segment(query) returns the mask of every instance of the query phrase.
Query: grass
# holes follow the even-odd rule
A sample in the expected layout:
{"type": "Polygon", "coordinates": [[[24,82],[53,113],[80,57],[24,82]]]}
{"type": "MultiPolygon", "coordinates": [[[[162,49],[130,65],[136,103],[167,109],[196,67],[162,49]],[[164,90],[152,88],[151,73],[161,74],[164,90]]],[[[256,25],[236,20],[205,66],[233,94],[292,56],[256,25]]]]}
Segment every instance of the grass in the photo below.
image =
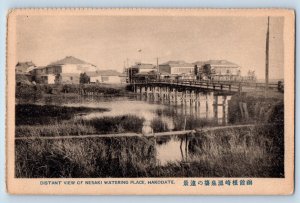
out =
{"type": "MultiPolygon", "coordinates": [[[[82,135],[99,134],[127,133],[131,132],[136,133],[141,133],[144,119],[136,116],[130,115],[123,115],[125,116],[107,117],[95,118],[88,120],[83,119],[75,120],[71,120],[58,122],[45,125],[20,125],[16,126],[15,134],[17,138],[18,137],[37,136],[37,137],[44,136],[53,136],[51,137],[60,136],[66,136],[73,135],[78,136],[82,135]]],[[[46,121],[41,121],[44,123],[46,121]]]]}
{"type": "Polygon", "coordinates": [[[86,126],[92,126],[96,129],[97,133],[103,134],[112,133],[120,133],[131,132],[140,133],[142,130],[144,119],[133,115],[121,115],[123,116],[108,117],[108,116],[86,120],[83,119],[76,122],[86,126]]]}
{"type": "Polygon", "coordinates": [[[173,177],[175,173],[177,177],[284,177],[284,143],[283,139],[284,135],[282,126],[278,125],[270,128],[257,127],[253,129],[242,129],[222,131],[217,130],[212,133],[207,133],[191,138],[188,147],[189,152],[191,156],[187,163],[177,162],[173,163],[169,163],[165,166],[158,167],[158,176],[165,177],[173,177]]]}
{"type": "Polygon", "coordinates": [[[96,129],[92,126],[89,126],[76,123],[68,122],[63,121],[63,122],[58,123],[49,125],[21,125],[16,127],[15,134],[16,137],[34,137],[53,136],[51,137],[60,136],[68,136],[73,135],[77,136],[84,135],[95,134],[97,133],[96,129]]]}
{"type": "Polygon", "coordinates": [[[59,136],[78,135],[101,134],[118,133],[131,132],[140,133],[142,130],[144,119],[133,115],[127,115],[111,117],[104,117],[88,119],[79,118],[78,120],[73,117],[78,114],[85,114],[91,112],[101,112],[108,111],[108,109],[100,108],[72,107],[48,105],[20,104],[16,105],[16,126],[15,135],[16,137],[37,136],[59,136]]]}
{"type": "Polygon", "coordinates": [[[155,150],[153,145],[154,141],[143,138],[128,139],[124,138],[106,138],[102,139],[96,138],[91,139],[73,139],[54,141],[46,140],[32,140],[16,141],[16,177],[24,177],[33,178],[46,177],[51,178],[60,177],[64,177],[68,178],[73,177],[121,177],[125,176],[132,177],[137,177],[148,173],[146,169],[153,167],[155,150]],[[146,159],[139,159],[142,157],[146,159]],[[153,160],[151,163],[151,157],[153,160]]]}
{"type": "MultiPolygon", "coordinates": [[[[55,140],[31,139],[15,140],[15,166],[15,173],[17,178],[57,178],[61,177],[70,178],[117,177],[284,177],[284,142],[283,119],[283,101],[263,100],[257,100],[248,98],[247,102],[250,118],[253,122],[276,123],[273,127],[262,127],[221,130],[206,133],[200,132],[193,136],[188,137],[188,150],[189,156],[188,160],[171,162],[162,166],[157,158],[157,147],[173,140],[169,137],[154,138],[140,137],[89,138],[61,139],[55,140]]],[[[104,112],[108,109],[94,109],[79,107],[62,107],[47,105],[42,106],[25,104],[16,105],[16,136],[51,136],[99,134],[133,132],[140,133],[145,119],[136,116],[128,115],[112,117],[104,117],[88,119],[74,119],[74,115],[97,111],[104,112]]],[[[168,126],[161,115],[169,115],[174,118],[174,130],[182,130],[185,122],[183,118],[176,117],[173,111],[167,112],[158,112],[158,117],[150,121],[154,132],[169,131],[168,126]]],[[[230,106],[229,112],[235,112],[228,115],[230,122],[240,122],[238,103],[244,100],[232,98],[230,106]]],[[[213,125],[210,121],[198,120],[188,116],[186,120],[186,129],[193,129],[202,125],[213,125]]],[[[183,136],[176,139],[182,140],[183,136]]]]}
{"type": "Polygon", "coordinates": [[[59,106],[53,105],[45,105],[25,104],[17,104],[16,107],[15,111],[16,117],[16,126],[23,125],[47,125],[51,124],[58,123],[64,120],[68,120],[74,117],[74,115],[78,114],[94,112],[101,112],[108,111],[108,109],[102,108],[98,108],[76,107],[59,106]]]}
{"type": "Polygon", "coordinates": [[[24,83],[18,83],[16,87],[16,98],[19,99],[33,98],[32,97],[40,98],[48,94],[77,94],[79,95],[83,93],[87,94],[92,93],[95,95],[102,96],[116,96],[123,95],[127,93],[128,93],[126,85],[122,84],[66,84],[36,84],[36,85],[24,83]]]}
{"type": "MultiPolygon", "coordinates": [[[[97,134],[127,133],[132,132],[137,133],[141,133],[145,119],[134,115],[124,115],[111,117],[107,116],[89,119],[79,118],[75,119],[74,115],[85,114],[91,112],[101,112],[108,111],[108,109],[100,108],[71,107],[48,105],[18,104],[16,107],[16,128],[15,133],[16,137],[37,136],[63,136],[74,135],[78,136],[82,135],[97,134]]],[[[151,119],[151,126],[154,132],[161,132],[181,130],[185,129],[187,130],[194,129],[199,127],[213,125],[215,122],[203,119],[196,119],[190,116],[186,117],[186,121],[181,117],[174,116],[174,128],[170,129],[170,126],[159,116],[151,119]],[[184,128],[184,123],[186,124],[184,128]]]]}
{"type": "Polygon", "coordinates": [[[252,96],[247,96],[241,97],[233,96],[229,102],[228,111],[228,119],[229,123],[244,123],[242,122],[251,123],[269,123],[267,122],[276,123],[283,123],[284,121],[284,104],[282,99],[266,98],[259,98],[252,96]],[[239,103],[247,103],[247,107],[249,115],[249,119],[242,118],[239,103]]]}
{"type": "MultiPolygon", "coordinates": [[[[260,127],[239,129],[224,131],[215,131],[208,133],[201,133],[201,135],[190,136],[188,146],[189,158],[188,162],[171,162],[166,165],[160,165],[156,157],[157,153],[155,138],[139,137],[92,138],[60,139],[62,140],[43,140],[39,139],[31,140],[16,140],[16,165],[15,170],[17,178],[56,178],[63,177],[67,178],[118,177],[284,177],[284,166],[283,133],[282,126],[275,126],[270,128],[260,127]]],[[[168,143],[168,139],[163,141],[168,143]]]]}

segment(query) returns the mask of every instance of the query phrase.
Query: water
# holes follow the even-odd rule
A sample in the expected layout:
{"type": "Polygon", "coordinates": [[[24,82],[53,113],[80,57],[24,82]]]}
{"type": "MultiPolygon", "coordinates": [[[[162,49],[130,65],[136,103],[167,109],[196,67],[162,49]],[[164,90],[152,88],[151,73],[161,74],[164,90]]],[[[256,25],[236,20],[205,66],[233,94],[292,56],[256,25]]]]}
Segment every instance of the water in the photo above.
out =
{"type": "MultiPolygon", "coordinates": [[[[198,95],[198,100],[195,100],[192,94],[188,97],[174,99],[168,98],[161,98],[157,96],[144,94],[138,95],[134,95],[123,97],[108,97],[76,96],[60,96],[56,95],[46,96],[39,98],[27,100],[19,100],[18,103],[29,103],[68,106],[76,107],[80,106],[98,108],[106,108],[110,110],[106,112],[95,112],[77,116],[82,119],[91,119],[97,117],[110,116],[110,117],[126,115],[132,115],[144,118],[145,120],[143,129],[147,129],[147,134],[154,130],[150,126],[151,121],[158,119],[165,125],[164,128],[166,131],[183,130],[205,127],[205,126],[224,125],[228,124],[228,102],[231,97],[216,96],[212,93],[198,95]]],[[[176,137],[167,137],[165,138],[156,138],[156,159],[159,165],[164,165],[170,162],[183,162],[191,161],[193,157],[200,158],[191,154],[191,149],[195,148],[188,139],[176,137]]]]}

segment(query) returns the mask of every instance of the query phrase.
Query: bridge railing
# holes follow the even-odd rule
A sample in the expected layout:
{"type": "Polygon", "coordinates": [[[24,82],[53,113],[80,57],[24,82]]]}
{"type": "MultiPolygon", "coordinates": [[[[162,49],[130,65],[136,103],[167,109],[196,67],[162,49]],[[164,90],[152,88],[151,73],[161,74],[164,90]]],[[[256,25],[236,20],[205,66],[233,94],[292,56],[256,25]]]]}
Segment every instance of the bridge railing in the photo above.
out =
{"type": "MultiPolygon", "coordinates": [[[[140,80],[135,80],[134,83],[142,84],[155,83],[162,83],[169,84],[184,85],[197,86],[209,89],[217,89],[222,90],[237,91],[241,92],[243,90],[242,89],[246,88],[254,90],[261,91],[265,90],[265,83],[261,83],[244,81],[226,81],[206,80],[182,79],[158,79],[152,80],[154,79],[144,80],[138,81],[140,80]]],[[[278,83],[269,83],[268,88],[271,90],[279,90],[279,86],[278,83]]]]}

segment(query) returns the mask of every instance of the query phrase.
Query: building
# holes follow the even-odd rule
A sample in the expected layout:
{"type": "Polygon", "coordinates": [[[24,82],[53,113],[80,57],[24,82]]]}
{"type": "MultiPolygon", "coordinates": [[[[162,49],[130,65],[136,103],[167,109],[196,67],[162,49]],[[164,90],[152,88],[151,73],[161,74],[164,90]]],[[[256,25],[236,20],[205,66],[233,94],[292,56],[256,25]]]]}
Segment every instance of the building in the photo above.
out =
{"type": "Polygon", "coordinates": [[[41,79],[40,83],[49,84],[55,84],[56,82],[56,75],[52,74],[45,74],[40,76],[40,81],[41,79]]]}
{"type": "Polygon", "coordinates": [[[204,72],[206,69],[206,72],[211,72],[211,78],[209,79],[216,80],[237,80],[240,76],[240,66],[237,65],[237,64],[230,62],[226,60],[208,60],[210,61],[205,61],[205,63],[202,68],[203,68],[204,72]]]}
{"type": "MultiPolygon", "coordinates": [[[[55,83],[74,84],[79,84],[80,82],[80,74],[86,72],[93,72],[97,71],[97,67],[94,65],[86,62],[82,60],[76,58],[72,56],[67,56],[67,57],[52,63],[46,66],[33,69],[31,72],[35,79],[35,81],[42,83],[45,83],[45,81],[51,81],[52,83],[52,75],[56,76],[55,77],[55,83]],[[47,75],[50,75],[48,79],[47,80],[45,79],[47,75]]],[[[53,84],[48,82],[47,82],[47,84],[53,84]]]]}
{"type": "Polygon", "coordinates": [[[28,73],[37,67],[36,66],[32,61],[29,62],[18,62],[16,66],[16,71],[17,75],[19,73],[28,73]]]}
{"type": "Polygon", "coordinates": [[[171,77],[174,78],[191,79],[195,79],[195,68],[194,64],[185,62],[186,61],[169,61],[159,65],[159,71],[162,79],[163,78],[167,78],[171,77]]]}
{"type": "Polygon", "coordinates": [[[32,76],[30,72],[31,71],[36,68],[36,65],[31,61],[27,62],[19,62],[17,63],[15,68],[16,78],[16,82],[19,83],[25,83],[30,84],[32,80],[32,76]]]}
{"type": "Polygon", "coordinates": [[[97,70],[99,71],[92,72],[88,72],[87,74],[90,78],[90,83],[101,83],[114,84],[118,84],[122,83],[123,78],[121,73],[118,72],[114,70],[97,70]]]}
{"type": "Polygon", "coordinates": [[[157,77],[157,69],[155,65],[151,64],[140,63],[136,63],[136,64],[126,69],[127,78],[127,82],[129,82],[135,80],[139,80],[156,79],[157,77]]]}
{"type": "Polygon", "coordinates": [[[98,68],[94,65],[81,60],[76,58],[72,56],[67,56],[65,58],[52,63],[51,63],[45,67],[47,74],[58,74],[65,73],[80,74],[80,73],[96,71],[97,69],[98,68]]]}

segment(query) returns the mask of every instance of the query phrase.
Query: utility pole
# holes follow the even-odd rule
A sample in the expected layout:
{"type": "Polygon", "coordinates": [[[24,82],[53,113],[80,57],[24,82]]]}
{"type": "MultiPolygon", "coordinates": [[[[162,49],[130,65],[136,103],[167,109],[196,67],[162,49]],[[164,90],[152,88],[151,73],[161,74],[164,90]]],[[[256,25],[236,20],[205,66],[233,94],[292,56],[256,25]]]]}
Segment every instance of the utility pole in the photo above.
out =
{"type": "Polygon", "coordinates": [[[268,88],[269,84],[269,22],[270,18],[269,20],[270,17],[268,16],[267,26],[266,41],[266,52],[265,50],[266,56],[266,65],[265,69],[266,67],[265,72],[265,97],[267,97],[268,88]]]}
{"type": "Polygon", "coordinates": [[[129,68],[129,65],[128,58],[126,58],[127,67],[129,79],[130,84],[132,80],[132,69],[129,68]]]}
{"type": "Polygon", "coordinates": [[[159,74],[158,76],[159,72],[159,68],[158,61],[158,56],[156,62],[157,76],[156,75],[157,78],[155,79],[159,79],[159,74]]]}

